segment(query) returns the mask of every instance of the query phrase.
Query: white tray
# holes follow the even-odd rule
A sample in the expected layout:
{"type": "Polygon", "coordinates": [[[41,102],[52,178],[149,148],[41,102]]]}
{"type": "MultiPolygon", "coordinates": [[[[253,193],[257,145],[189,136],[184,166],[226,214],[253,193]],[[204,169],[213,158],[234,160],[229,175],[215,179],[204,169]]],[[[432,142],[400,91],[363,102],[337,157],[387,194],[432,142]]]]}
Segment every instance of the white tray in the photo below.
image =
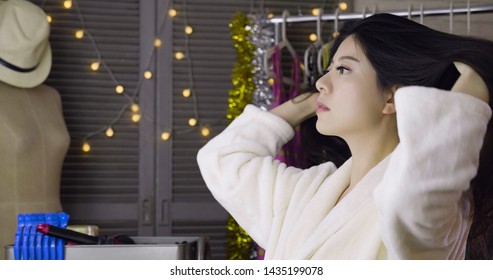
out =
{"type": "MultiPolygon", "coordinates": [[[[173,237],[140,236],[136,237],[131,237],[137,244],[119,245],[65,245],[65,259],[68,260],[181,260],[204,259],[209,258],[209,254],[207,238],[203,237],[183,237],[179,236],[173,237]]],[[[6,260],[14,260],[13,244],[6,247],[6,260]]]]}

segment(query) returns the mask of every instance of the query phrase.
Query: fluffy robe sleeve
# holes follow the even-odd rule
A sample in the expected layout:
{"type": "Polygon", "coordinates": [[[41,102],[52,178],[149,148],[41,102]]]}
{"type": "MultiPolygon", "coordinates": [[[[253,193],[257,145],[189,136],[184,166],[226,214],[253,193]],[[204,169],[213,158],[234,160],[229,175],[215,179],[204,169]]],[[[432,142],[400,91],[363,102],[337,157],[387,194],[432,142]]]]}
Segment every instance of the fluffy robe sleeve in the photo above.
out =
{"type": "Polygon", "coordinates": [[[412,86],[399,89],[396,93],[395,100],[400,143],[393,153],[383,180],[373,194],[379,213],[382,237],[391,259],[448,259],[463,258],[466,238],[469,230],[472,204],[470,198],[469,188],[471,179],[476,175],[479,159],[479,155],[488,122],[491,116],[491,109],[486,103],[474,97],[465,94],[422,87],[412,86]]]}
{"type": "MultiPolygon", "coordinates": [[[[476,175],[481,147],[488,122],[491,116],[489,105],[474,97],[464,94],[424,87],[411,86],[400,88],[395,95],[398,131],[400,142],[391,155],[382,179],[372,193],[378,217],[380,231],[379,242],[383,242],[388,258],[399,259],[463,259],[471,218],[471,205],[469,190],[470,180],[476,175]]],[[[228,211],[259,245],[265,248],[268,241],[276,242],[281,231],[289,231],[289,227],[282,228],[287,211],[299,211],[308,204],[317,189],[336,169],[332,163],[319,165],[306,170],[289,167],[273,159],[278,149],[294,135],[293,129],[281,118],[250,105],[239,117],[219,135],[210,141],[199,151],[198,162],[204,180],[218,202],[228,211]]]]}
{"type": "Polygon", "coordinates": [[[203,178],[214,197],[235,219],[259,245],[264,246],[272,234],[280,231],[271,227],[281,224],[290,201],[301,201],[310,195],[310,189],[316,189],[322,181],[335,171],[336,167],[331,163],[321,165],[305,170],[289,167],[274,158],[280,147],[291,139],[294,135],[294,129],[281,118],[271,113],[263,111],[252,105],[247,105],[243,113],[238,117],[219,135],[208,142],[199,152],[197,156],[198,164],[203,178]],[[296,185],[304,185],[303,189],[296,190],[296,185]]]}

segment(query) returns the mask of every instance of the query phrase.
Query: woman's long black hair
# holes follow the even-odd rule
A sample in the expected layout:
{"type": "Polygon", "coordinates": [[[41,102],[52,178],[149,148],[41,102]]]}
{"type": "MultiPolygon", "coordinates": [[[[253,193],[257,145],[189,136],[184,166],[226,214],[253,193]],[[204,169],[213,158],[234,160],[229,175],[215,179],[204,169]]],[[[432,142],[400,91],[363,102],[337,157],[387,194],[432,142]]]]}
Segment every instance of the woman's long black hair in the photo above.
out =
{"type": "MultiPolygon", "coordinates": [[[[352,35],[362,48],[377,74],[378,84],[384,89],[396,85],[400,86],[415,85],[435,87],[439,87],[444,73],[454,61],[462,62],[472,67],[483,79],[486,83],[490,94],[490,108],[493,100],[493,42],[487,40],[450,34],[434,30],[408,19],[383,13],[374,15],[362,20],[346,22],[343,26],[331,49],[331,59],[344,39],[352,35]]],[[[474,210],[473,223],[469,233],[467,259],[493,259],[493,134],[492,121],[490,121],[487,130],[480,156],[480,162],[477,175],[471,182],[474,199],[474,210]]]]}

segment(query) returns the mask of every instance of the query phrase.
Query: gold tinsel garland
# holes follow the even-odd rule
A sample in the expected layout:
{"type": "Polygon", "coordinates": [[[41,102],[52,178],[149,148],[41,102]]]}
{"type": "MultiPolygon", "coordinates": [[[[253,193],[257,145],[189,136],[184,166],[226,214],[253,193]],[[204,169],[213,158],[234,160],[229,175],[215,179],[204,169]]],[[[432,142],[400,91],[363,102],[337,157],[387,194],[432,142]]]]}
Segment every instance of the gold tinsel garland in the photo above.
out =
{"type": "MultiPolygon", "coordinates": [[[[229,91],[227,119],[233,120],[242,113],[246,105],[251,103],[255,87],[253,80],[255,73],[254,66],[252,63],[254,56],[255,49],[249,38],[251,35],[249,18],[244,13],[238,12],[233,17],[229,25],[233,43],[236,50],[236,62],[233,69],[232,78],[233,88],[229,91]]],[[[233,260],[241,260],[250,259],[252,240],[250,236],[240,227],[234,219],[230,216],[227,222],[227,228],[229,232],[227,237],[226,252],[228,259],[233,260]]]]}
{"type": "Polygon", "coordinates": [[[233,217],[229,216],[227,223],[228,234],[227,236],[226,253],[228,260],[246,260],[250,259],[252,243],[252,239],[238,224],[233,217]]]}
{"type": "Polygon", "coordinates": [[[254,56],[255,48],[249,39],[251,35],[250,22],[248,18],[244,13],[239,12],[234,15],[230,24],[229,25],[233,43],[236,50],[236,62],[233,69],[232,78],[233,87],[229,91],[227,119],[234,120],[238,115],[242,113],[246,105],[251,103],[253,94],[255,87],[253,80],[255,73],[255,68],[252,62],[254,56]]]}

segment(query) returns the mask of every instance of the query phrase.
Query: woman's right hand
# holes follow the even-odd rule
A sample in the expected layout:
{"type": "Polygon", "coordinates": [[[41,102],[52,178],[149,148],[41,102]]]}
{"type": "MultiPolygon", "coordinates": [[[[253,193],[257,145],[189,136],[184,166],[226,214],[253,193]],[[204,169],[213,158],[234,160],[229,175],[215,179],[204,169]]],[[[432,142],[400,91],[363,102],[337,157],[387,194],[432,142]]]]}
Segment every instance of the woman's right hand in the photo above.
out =
{"type": "Polygon", "coordinates": [[[300,124],[307,119],[315,115],[317,107],[317,100],[319,95],[318,91],[314,93],[310,92],[308,93],[304,93],[272,109],[270,112],[282,118],[288,122],[291,126],[295,127],[300,124]]]}
{"type": "Polygon", "coordinates": [[[461,62],[454,62],[455,66],[461,74],[453,86],[452,91],[456,91],[471,95],[480,99],[489,104],[489,95],[487,85],[481,77],[473,68],[466,64],[461,62]]]}

